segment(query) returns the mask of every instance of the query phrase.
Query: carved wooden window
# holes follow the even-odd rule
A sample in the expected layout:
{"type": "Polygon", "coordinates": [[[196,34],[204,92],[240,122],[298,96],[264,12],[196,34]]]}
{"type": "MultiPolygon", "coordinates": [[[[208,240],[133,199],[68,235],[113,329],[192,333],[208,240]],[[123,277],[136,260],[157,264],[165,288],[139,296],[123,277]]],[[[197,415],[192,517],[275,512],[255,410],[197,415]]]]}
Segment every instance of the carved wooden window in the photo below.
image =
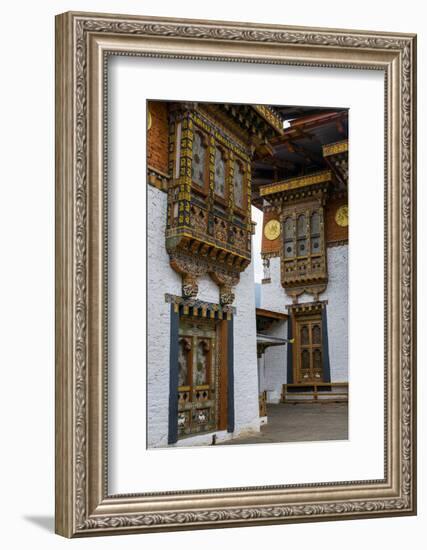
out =
{"type": "Polygon", "coordinates": [[[234,164],[233,181],[233,189],[234,203],[236,207],[240,209],[244,209],[244,173],[241,164],[235,160],[234,164]]]}
{"type": "Polygon", "coordinates": [[[286,217],[284,221],[284,258],[305,257],[309,255],[321,254],[322,250],[321,243],[320,213],[316,210],[311,212],[297,214],[295,220],[293,216],[286,217]],[[295,221],[296,219],[296,232],[295,229],[295,221]]]}
{"type": "Polygon", "coordinates": [[[187,338],[181,338],[179,342],[178,359],[178,387],[186,386],[190,385],[191,359],[191,339],[187,338]]]}
{"type": "Polygon", "coordinates": [[[208,319],[181,318],[180,322],[178,358],[178,436],[184,436],[213,430],[217,428],[218,414],[218,343],[217,321],[208,319]]]}
{"type": "Polygon", "coordinates": [[[322,339],[322,327],[320,314],[311,315],[296,320],[296,344],[295,348],[297,373],[296,374],[296,379],[298,383],[311,383],[323,381],[323,362],[322,339]]]}
{"type": "Polygon", "coordinates": [[[294,235],[295,231],[294,226],[294,220],[290,217],[286,217],[284,224],[284,254],[285,258],[291,258],[295,256],[294,235]]]}
{"type": "Polygon", "coordinates": [[[321,344],[321,331],[320,324],[314,324],[312,328],[312,340],[313,344],[321,344]]]}
{"type": "Polygon", "coordinates": [[[311,222],[310,226],[311,236],[311,254],[319,254],[321,251],[320,228],[320,217],[318,212],[313,212],[311,216],[311,222]]]}
{"type": "Polygon", "coordinates": [[[207,153],[208,150],[207,145],[203,136],[199,131],[195,131],[193,137],[192,160],[192,178],[193,182],[203,188],[206,186],[207,171],[206,166],[208,154],[207,153]]]}
{"type": "Polygon", "coordinates": [[[208,339],[200,340],[197,345],[197,354],[194,371],[193,372],[193,386],[199,386],[205,385],[208,383],[208,379],[210,360],[210,344],[208,339]]]}
{"type": "Polygon", "coordinates": [[[309,330],[307,325],[303,325],[301,328],[301,344],[304,345],[305,345],[309,344],[309,330]]]}
{"type": "Polygon", "coordinates": [[[214,172],[214,186],[215,194],[225,200],[226,192],[226,161],[225,156],[223,152],[219,147],[215,147],[214,172]]]}
{"type": "Polygon", "coordinates": [[[181,149],[182,128],[182,124],[180,120],[177,125],[175,137],[176,141],[175,150],[175,155],[174,174],[174,178],[178,178],[180,174],[181,149]]]}
{"type": "Polygon", "coordinates": [[[304,214],[300,214],[297,219],[297,241],[296,245],[297,251],[297,256],[302,257],[307,256],[307,228],[306,217],[304,214]]]}
{"type": "Polygon", "coordinates": [[[300,204],[288,205],[283,214],[282,271],[282,283],[284,287],[310,283],[310,279],[315,279],[317,284],[327,278],[326,254],[324,246],[323,225],[322,218],[323,214],[322,207],[318,204],[300,204]]]}

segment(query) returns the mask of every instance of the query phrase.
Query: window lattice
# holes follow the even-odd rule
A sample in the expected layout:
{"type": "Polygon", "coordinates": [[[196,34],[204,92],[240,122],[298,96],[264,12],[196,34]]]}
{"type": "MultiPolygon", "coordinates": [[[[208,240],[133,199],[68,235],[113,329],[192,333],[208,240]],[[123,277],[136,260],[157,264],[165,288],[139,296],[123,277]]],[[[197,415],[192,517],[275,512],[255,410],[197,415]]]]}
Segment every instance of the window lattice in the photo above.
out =
{"type": "Polygon", "coordinates": [[[215,149],[215,175],[214,179],[215,193],[222,198],[225,198],[225,186],[226,174],[225,159],[223,154],[221,150],[217,146],[215,149]]]}
{"type": "Polygon", "coordinates": [[[234,165],[233,184],[234,202],[237,207],[243,209],[244,206],[243,201],[244,194],[243,185],[244,185],[243,180],[243,173],[240,164],[237,162],[235,162],[234,165]]]}
{"type": "Polygon", "coordinates": [[[192,180],[201,187],[205,187],[205,181],[207,150],[206,144],[204,142],[202,136],[199,132],[195,132],[193,140],[192,168],[192,180]]]}

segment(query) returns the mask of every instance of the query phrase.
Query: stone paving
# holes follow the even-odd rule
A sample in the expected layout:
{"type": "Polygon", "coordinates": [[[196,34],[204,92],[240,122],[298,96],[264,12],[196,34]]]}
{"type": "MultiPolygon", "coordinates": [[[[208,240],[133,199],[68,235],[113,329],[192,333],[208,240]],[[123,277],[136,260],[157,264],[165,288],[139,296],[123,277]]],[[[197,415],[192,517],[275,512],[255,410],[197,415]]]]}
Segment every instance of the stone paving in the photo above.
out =
{"type": "Polygon", "coordinates": [[[302,404],[271,404],[267,406],[268,423],[262,427],[259,434],[237,438],[218,444],[242,444],[265,443],[311,441],[340,440],[348,440],[348,404],[342,403],[302,404]]]}

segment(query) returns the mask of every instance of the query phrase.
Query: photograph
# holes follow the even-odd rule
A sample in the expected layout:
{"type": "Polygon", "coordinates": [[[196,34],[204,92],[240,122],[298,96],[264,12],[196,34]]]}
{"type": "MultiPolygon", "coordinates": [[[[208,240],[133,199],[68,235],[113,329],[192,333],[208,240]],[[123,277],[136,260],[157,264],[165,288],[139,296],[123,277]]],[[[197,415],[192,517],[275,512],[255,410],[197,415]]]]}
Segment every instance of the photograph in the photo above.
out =
{"type": "Polygon", "coordinates": [[[147,448],[339,440],[348,440],[349,363],[348,358],[348,289],[349,211],[348,199],[349,109],[309,106],[163,101],[147,100],[147,444],[147,448]]]}

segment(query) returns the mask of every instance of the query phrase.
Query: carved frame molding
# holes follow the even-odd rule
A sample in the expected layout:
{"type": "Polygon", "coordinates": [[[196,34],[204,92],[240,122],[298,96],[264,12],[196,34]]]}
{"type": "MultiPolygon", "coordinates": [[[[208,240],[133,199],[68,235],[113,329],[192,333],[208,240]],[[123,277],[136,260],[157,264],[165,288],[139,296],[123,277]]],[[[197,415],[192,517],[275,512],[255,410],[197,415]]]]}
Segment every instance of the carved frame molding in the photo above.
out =
{"type": "Polygon", "coordinates": [[[56,532],[66,537],[278,523],[416,514],[415,349],[415,197],[415,96],[416,36],[407,34],[323,29],[81,13],[66,13],[56,17],[56,161],[56,349],[56,532]],[[107,443],[106,282],[105,168],[106,142],[106,61],[111,54],[222,61],[381,70],[385,72],[386,260],[386,308],[385,421],[384,479],[346,482],[122,495],[109,495],[107,484],[107,443]]]}

